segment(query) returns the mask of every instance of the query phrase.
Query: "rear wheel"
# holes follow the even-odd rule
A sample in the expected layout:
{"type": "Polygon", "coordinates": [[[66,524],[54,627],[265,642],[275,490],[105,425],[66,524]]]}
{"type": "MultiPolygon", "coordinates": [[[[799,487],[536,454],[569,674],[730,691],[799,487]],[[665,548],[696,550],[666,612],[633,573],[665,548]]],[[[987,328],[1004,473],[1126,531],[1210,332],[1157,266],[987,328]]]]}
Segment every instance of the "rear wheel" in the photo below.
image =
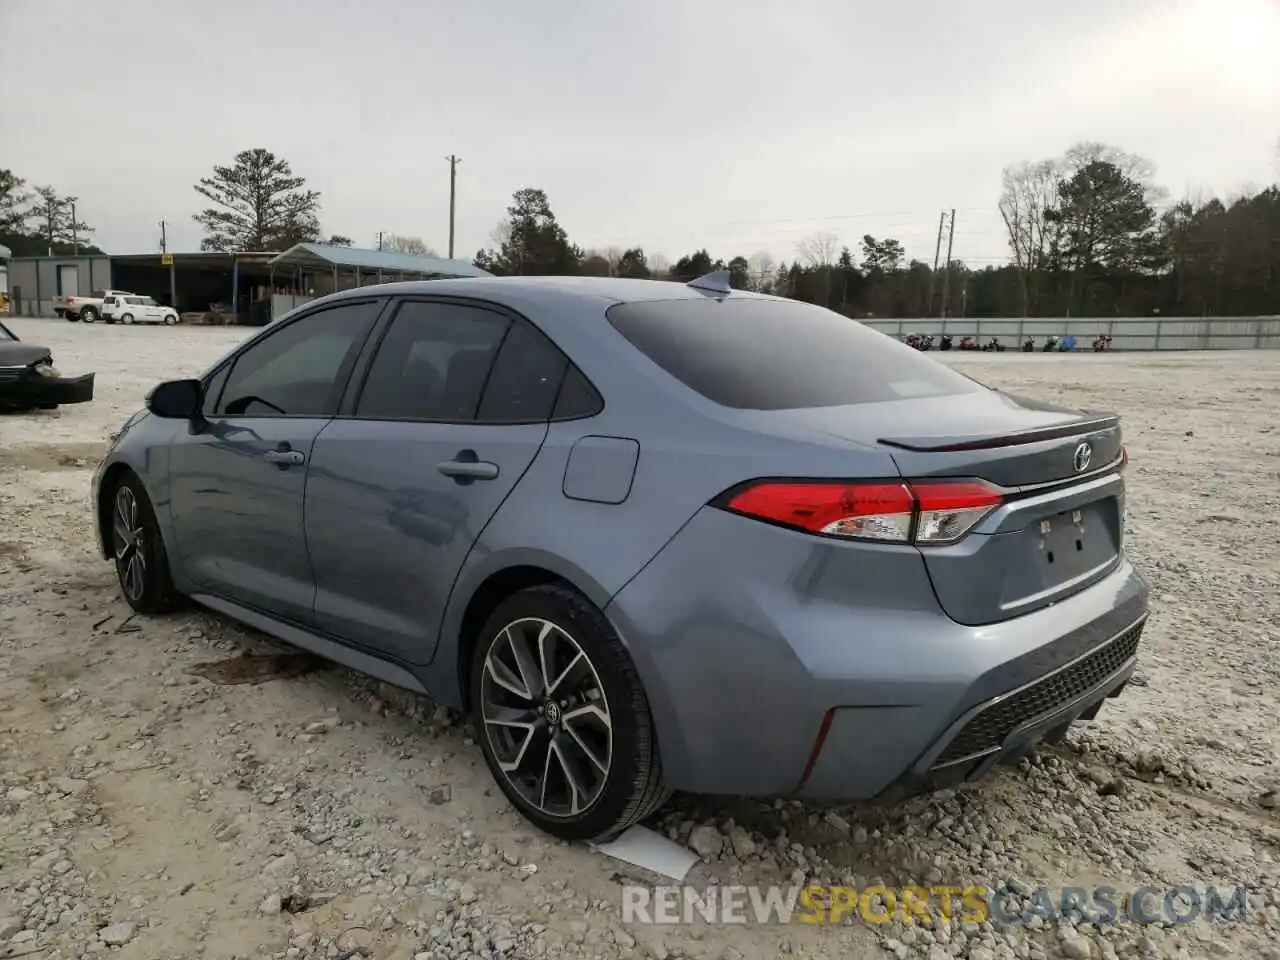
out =
{"type": "Polygon", "coordinates": [[[145,614],[160,613],[172,608],[178,596],[172,582],[165,548],[150,500],[140,480],[132,474],[125,474],[115,488],[110,499],[110,543],[119,581],[125,600],[134,610],[145,614]]]}
{"type": "Polygon", "coordinates": [[[543,585],[519,592],[502,603],[483,628],[472,659],[470,685],[478,739],[488,765],[504,794],[529,821],[548,833],[570,841],[607,839],[653,813],[667,798],[648,701],[630,657],[607,618],[578,593],[563,585],[543,585]]]}
{"type": "Polygon", "coordinates": [[[80,312],[79,316],[80,320],[86,323],[93,323],[98,319],[99,315],[98,311],[92,307],[86,307],[80,312]]]}

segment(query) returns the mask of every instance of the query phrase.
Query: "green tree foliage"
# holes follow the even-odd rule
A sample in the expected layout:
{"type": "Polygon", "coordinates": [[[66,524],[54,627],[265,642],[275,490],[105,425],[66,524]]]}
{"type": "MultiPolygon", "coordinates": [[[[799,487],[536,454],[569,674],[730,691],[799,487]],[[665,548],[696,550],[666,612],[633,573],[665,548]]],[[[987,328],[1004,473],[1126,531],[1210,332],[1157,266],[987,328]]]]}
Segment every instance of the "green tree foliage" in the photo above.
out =
{"type": "Polygon", "coordinates": [[[580,272],[585,256],[582,250],[569,242],[565,230],[557,221],[550,207],[546,193],[541,189],[525,188],[515,192],[507,217],[496,233],[497,249],[479,250],[475,259],[476,266],[498,275],[572,275],[580,272]]]}
{"type": "Polygon", "coordinates": [[[35,201],[31,210],[29,222],[34,232],[47,240],[49,244],[64,244],[77,245],[94,231],[92,227],[78,219],[78,212],[74,208],[77,198],[60,196],[53,187],[38,185],[35,189],[35,201]]]}
{"type": "Polygon", "coordinates": [[[895,239],[889,238],[879,240],[868,234],[861,239],[862,270],[870,275],[881,276],[895,273],[899,270],[905,254],[901,243],[895,239]]]}
{"type": "Polygon", "coordinates": [[[1146,199],[1144,187],[1108,161],[1092,161],[1058,185],[1059,207],[1051,212],[1051,221],[1057,226],[1060,238],[1056,250],[1063,266],[1073,270],[1133,271],[1148,265],[1153,251],[1152,243],[1155,212],[1146,199]]]}
{"type": "Polygon", "coordinates": [[[52,187],[37,187],[29,190],[24,179],[7,169],[0,169],[0,243],[9,249],[14,257],[44,256],[52,250],[55,255],[82,254],[104,254],[102,250],[87,241],[94,228],[82,221],[72,219],[72,205],[76,198],[64,198],[52,187]]]}
{"type": "Polygon", "coordinates": [[[319,237],[319,192],[306,189],[306,178],[294,175],[287,161],[262,148],[238,152],[231,166],[216,165],[212,176],[202,178],[193,189],[215,204],[193,217],[206,230],[201,250],[226,252],[283,250],[299,242],[316,241],[319,237]]]}
{"type": "Polygon", "coordinates": [[[25,181],[7,169],[0,169],[0,234],[24,233],[31,214],[30,205],[34,195],[27,190],[25,181]]]}
{"type": "Polygon", "coordinates": [[[750,265],[744,256],[734,256],[728,263],[726,267],[730,274],[730,284],[733,289],[749,289],[751,282],[750,265]]]}
{"type": "Polygon", "coordinates": [[[649,279],[652,274],[644,250],[637,247],[623,251],[616,267],[617,276],[622,277],[641,279],[649,279]]]}
{"type": "Polygon", "coordinates": [[[672,267],[670,273],[671,279],[686,282],[695,279],[713,271],[725,269],[724,261],[717,259],[713,260],[705,248],[692,254],[681,257],[672,267]]]}

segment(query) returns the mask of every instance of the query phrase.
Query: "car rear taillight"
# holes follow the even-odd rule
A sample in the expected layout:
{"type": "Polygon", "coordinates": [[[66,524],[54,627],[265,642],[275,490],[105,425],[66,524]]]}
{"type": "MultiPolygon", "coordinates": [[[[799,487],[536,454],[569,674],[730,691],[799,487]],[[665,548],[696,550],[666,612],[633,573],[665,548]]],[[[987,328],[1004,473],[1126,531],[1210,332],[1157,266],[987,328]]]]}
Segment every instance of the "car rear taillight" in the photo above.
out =
{"type": "Polygon", "coordinates": [[[762,481],[745,486],[716,501],[716,505],[742,515],[818,535],[893,543],[913,543],[923,546],[951,543],[959,540],[1003,501],[1002,491],[983,480],[944,480],[849,482],[809,481],[762,481]]]}

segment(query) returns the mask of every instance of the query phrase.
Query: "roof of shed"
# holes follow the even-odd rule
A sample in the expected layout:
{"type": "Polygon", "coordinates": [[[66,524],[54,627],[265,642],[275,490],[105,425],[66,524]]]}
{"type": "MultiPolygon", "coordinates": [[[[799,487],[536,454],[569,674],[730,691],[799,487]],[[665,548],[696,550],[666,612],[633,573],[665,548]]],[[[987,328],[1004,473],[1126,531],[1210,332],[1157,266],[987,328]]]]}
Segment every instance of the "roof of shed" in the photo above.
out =
{"type": "Polygon", "coordinates": [[[463,277],[485,277],[491,274],[466,261],[434,257],[419,256],[396,252],[336,246],[319,243],[301,243],[279,254],[269,262],[271,266],[295,266],[319,268],[339,267],[427,276],[463,277]]]}

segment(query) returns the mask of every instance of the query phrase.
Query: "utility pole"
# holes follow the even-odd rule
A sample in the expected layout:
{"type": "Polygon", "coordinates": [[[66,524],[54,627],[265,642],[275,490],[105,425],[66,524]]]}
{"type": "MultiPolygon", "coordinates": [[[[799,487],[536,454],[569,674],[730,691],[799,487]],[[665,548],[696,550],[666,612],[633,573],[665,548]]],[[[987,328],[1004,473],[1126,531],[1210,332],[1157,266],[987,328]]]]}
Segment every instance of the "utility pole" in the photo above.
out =
{"type": "Polygon", "coordinates": [[[946,213],[941,210],[940,215],[935,248],[935,258],[933,264],[933,269],[930,275],[930,281],[928,295],[928,303],[926,311],[926,315],[931,315],[932,311],[932,304],[941,250],[941,245],[943,229],[946,213]]]}
{"type": "Polygon", "coordinates": [[[73,249],[73,254],[78,256],[78,234],[75,201],[79,198],[71,197],[64,201],[70,206],[71,216],[71,221],[70,225],[72,237],[73,249]]]}
{"type": "Polygon", "coordinates": [[[378,236],[378,250],[380,253],[383,249],[383,231],[379,231],[378,236]]]}
{"type": "Polygon", "coordinates": [[[46,200],[45,216],[46,220],[47,248],[48,256],[53,257],[53,251],[56,210],[56,204],[51,200],[46,200]]]}
{"type": "Polygon", "coordinates": [[[950,212],[947,252],[940,317],[945,320],[949,306],[950,270],[954,237],[955,215],[954,207],[950,212]]]}
{"type": "MultiPolygon", "coordinates": [[[[170,300],[169,306],[177,310],[176,291],[176,273],[173,261],[170,259],[168,264],[169,272],[170,300]]],[[[161,247],[162,257],[168,255],[167,244],[167,223],[163,219],[159,224],[161,231],[161,247]]]]}
{"type": "Polygon", "coordinates": [[[445,158],[450,163],[450,190],[448,258],[453,260],[454,254],[456,194],[456,168],[461,158],[451,154],[445,158]]]}

